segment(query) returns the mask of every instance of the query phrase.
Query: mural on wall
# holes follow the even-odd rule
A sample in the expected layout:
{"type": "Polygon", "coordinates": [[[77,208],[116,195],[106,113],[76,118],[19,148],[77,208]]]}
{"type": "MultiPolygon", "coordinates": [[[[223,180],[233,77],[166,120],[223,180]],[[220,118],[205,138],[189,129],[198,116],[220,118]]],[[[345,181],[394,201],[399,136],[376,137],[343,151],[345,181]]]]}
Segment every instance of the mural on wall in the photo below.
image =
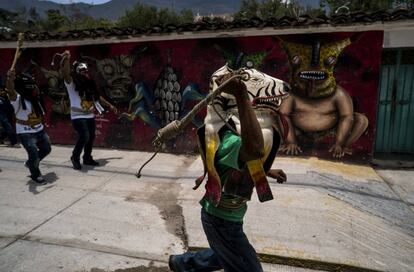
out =
{"type": "Polygon", "coordinates": [[[42,67],[35,61],[31,60],[32,65],[40,70],[43,75],[47,81],[47,87],[44,89],[46,94],[50,99],[52,103],[51,108],[52,112],[59,114],[68,115],[70,114],[70,104],[68,95],[65,89],[63,77],[59,72],[54,70],[49,70],[42,67]]]}
{"type": "MultiPolygon", "coordinates": [[[[171,50],[168,49],[167,64],[161,72],[155,84],[155,88],[153,92],[150,92],[147,86],[143,81],[135,85],[135,94],[133,98],[129,103],[128,112],[124,112],[121,116],[126,118],[131,121],[135,120],[138,117],[155,129],[158,129],[165,126],[171,122],[179,119],[191,109],[187,104],[188,101],[193,101],[197,102],[201,100],[205,97],[205,94],[201,94],[197,83],[189,83],[182,92],[178,77],[174,69],[171,65],[171,50]]],[[[193,120],[193,123],[197,126],[202,125],[202,120],[193,120]]]]}
{"type": "Polygon", "coordinates": [[[109,100],[116,105],[124,104],[129,102],[133,95],[133,87],[132,68],[137,58],[147,50],[147,46],[139,46],[133,49],[131,53],[118,55],[102,59],[95,58],[88,55],[82,56],[82,59],[91,60],[96,64],[97,76],[100,80],[100,88],[103,89],[104,93],[109,100]]]}
{"type": "Polygon", "coordinates": [[[153,106],[155,99],[154,95],[149,91],[145,84],[141,82],[136,84],[134,89],[135,93],[133,97],[129,103],[127,112],[124,112],[121,114],[121,118],[125,118],[130,121],[134,121],[137,117],[151,126],[152,128],[156,129],[160,129],[159,123],[154,114],[150,109],[153,106]]]}
{"type": "Polygon", "coordinates": [[[336,42],[328,42],[316,39],[309,43],[305,44],[289,42],[283,42],[292,70],[291,83],[292,89],[290,95],[284,102],[280,110],[288,119],[289,130],[287,139],[281,150],[288,154],[297,155],[302,151],[298,144],[297,139],[316,141],[322,138],[328,134],[332,134],[335,138],[333,145],[329,150],[335,157],[340,158],[347,154],[352,154],[352,144],[364,133],[368,126],[368,118],[364,115],[354,111],[353,104],[351,97],[345,89],[337,83],[334,73],[334,69],[340,54],[351,42],[350,37],[336,42]]]}
{"type": "MultiPolygon", "coordinates": [[[[29,48],[25,50],[17,68],[19,72],[36,67],[38,82],[45,94],[48,111],[46,118],[48,133],[53,143],[73,144],[76,136],[73,132],[69,115],[69,103],[61,75],[51,63],[52,56],[67,49],[71,51],[74,60],[82,58],[87,60],[98,85],[104,97],[117,107],[120,114],[107,113],[97,117],[97,137],[95,143],[100,146],[153,151],[152,142],[158,129],[183,116],[208,93],[210,78],[213,72],[227,63],[230,67],[239,65],[243,67],[254,68],[291,84],[290,96],[283,102],[280,109],[286,117],[286,124],[289,128],[288,138],[284,145],[283,153],[309,155],[325,157],[341,157],[347,154],[369,157],[373,146],[379,71],[383,34],[378,30],[358,34],[343,32],[337,33],[273,36],[266,36],[159,41],[140,43],[122,43],[44,48],[29,48]]],[[[197,152],[195,129],[202,124],[205,111],[198,114],[191,125],[168,145],[165,151],[178,153],[197,152]]],[[[12,60],[4,59],[0,64],[0,73],[5,73],[12,60]]],[[[0,48],[2,54],[13,50],[0,48]]]]}
{"type": "Polygon", "coordinates": [[[267,56],[268,52],[263,51],[248,53],[240,51],[234,51],[238,48],[232,48],[232,50],[227,50],[223,48],[220,45],[216,44],[213,46],[218,50],[229,67],[233,69],[237,69],[241,67],[251,68],[258,69],[262,66],[264,60],[267,56]]]}

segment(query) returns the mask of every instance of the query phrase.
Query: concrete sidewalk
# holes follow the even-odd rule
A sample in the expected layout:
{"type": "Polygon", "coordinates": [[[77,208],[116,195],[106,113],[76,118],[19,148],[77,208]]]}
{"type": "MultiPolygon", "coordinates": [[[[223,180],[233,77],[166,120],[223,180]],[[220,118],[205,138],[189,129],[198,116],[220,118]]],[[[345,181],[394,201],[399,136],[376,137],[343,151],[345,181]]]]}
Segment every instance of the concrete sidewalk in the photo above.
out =
{"type": "MultiPolygon", "coordinates": [[[[92,271],[168,271],[167,266],[168,255],[205,247],[207,243],[199,219],[200,207],[198,203],[203,194],[203,188],[193,192],[194,179],[202,173],[202,163],[198,157],[160,154],[144,168],[141,179],[137,179],[134,174],[151,153],[102,149],[94,149],[94,157],[101,163],[101,167],[86,167],[81,171],[72,170],[69,160],[72,147],[54,146],[52,152],[41,165],[41,170],[50,183],[44,186],[36,186],[27,178],[28,170],[23,166],[26,156],[25,150],[0,146],[0,219],[0,271],[92,271]]],[[[264,271],[307,271],[314,269],[329,271],[414,271],[414,184],[412,172],[408,171],[397,173],[402,178],[394,179],[396,173],[380,172],[386,182],[371,167],[319,160],[315,158],[297,158],[281,157],[275,161],[274,167],[284,169],[288,176],[288,184],[281,185],[271,180],[275,200],[260,204],[254,192],[245,221],[245,231],[264,263],[264,271]]]]}

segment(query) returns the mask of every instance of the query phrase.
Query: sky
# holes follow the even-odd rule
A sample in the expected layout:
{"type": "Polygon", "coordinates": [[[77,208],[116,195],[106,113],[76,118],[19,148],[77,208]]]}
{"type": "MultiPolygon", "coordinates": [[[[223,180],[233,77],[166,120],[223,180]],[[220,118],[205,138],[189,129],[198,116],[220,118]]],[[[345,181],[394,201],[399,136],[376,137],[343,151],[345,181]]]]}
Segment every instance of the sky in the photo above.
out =
{"type": "Polygon", "coordinates": [[[50,1],[63,4],[76,3],[81,2],[91,4],[100,4],[105,3],[111,1],[109,0],[48,0],[50,1]]]}

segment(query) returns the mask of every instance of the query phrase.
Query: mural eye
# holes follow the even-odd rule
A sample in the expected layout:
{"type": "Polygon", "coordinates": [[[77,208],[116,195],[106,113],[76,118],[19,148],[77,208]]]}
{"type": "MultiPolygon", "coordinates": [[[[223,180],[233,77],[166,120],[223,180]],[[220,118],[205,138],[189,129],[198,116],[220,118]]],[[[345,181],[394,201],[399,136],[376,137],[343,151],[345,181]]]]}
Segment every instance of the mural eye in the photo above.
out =
{"type": "Polygon", "coordinates": [[[51,87],[56,87],[57,85],[57,79],[52,77],[48,79],[48,85],[51,87]]]}
{"type": "Polygon", "coordinates": [[[247,60],[246,63],[246,67],[249,68],[253,68],[253,61],[249,60],[247,60]]]}
{"type": "Polygon", "coordinates": [[[131,67],[133,63],[133,61],[132,57],[131,57],[127,55],[128,56],[121,56],[121,62],[124,66],[128,67],[131,67]]]}
{"type": "Polygon", "coordinates": [[[114,69],[112,69],[114,68],[110,65],[107,64],[103,66],[103,72],[104,70],[105,74],[109,74],[109,75],[113,74],[114,69]]]}
{"type": "Polygon", "coordinates": [[[336,60],[337,59],[333,56],[330,56],[326,58],[325,61],[325,65],[328,66],[333,66],[335,64],[336,60]]]}
{"type": "Polygon", "coordinates": [[[298,66],[302,63],[302,58],[300,56],[296,55],[292,58],[292,63],[293,65],[298,66]]]}

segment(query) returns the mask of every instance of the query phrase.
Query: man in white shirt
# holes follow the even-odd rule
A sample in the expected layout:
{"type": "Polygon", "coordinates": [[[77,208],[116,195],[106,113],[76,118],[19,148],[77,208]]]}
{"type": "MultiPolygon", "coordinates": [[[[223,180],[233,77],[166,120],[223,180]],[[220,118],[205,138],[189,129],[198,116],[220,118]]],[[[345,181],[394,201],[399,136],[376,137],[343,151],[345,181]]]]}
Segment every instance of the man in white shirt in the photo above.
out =
{"type": "Polygon", "coordinates": [[[71,69],[69,62],[71,57],[70,52],[67,50],[61,54],[62,58],[60,64],[60,68],[64,78],[64,82],[69,96],[71,107],[71,118],[73,126],[77,133],[78,137],[71,157],[71,161],[75,170],[81,170],[80,157],[83,148],[83,164],[95,166],[100,164],[92,158],[92,152],[93,142],[95,138],[95,131],[96,127],[94,109],[97,109],[100,113],[103,109],[99,102],[100,102],[107,106],[115,113],[117,113],[117,109],[100,95],[98,88],[95,82],[92,78],[89,73],[87,64],[82,62],[74,62],[71,69]]]}
{"type": "Polygon", "coordinates": [[[33,77],[27,74],[20,74],[16,76],[14,70],[9,70],[7,74],[6,91],[7,92],[15,113],[16,119],[16,132],[18,135],[23,146],[27,152],[28,156],[28,160],[25,162],[25,166],[30,170],[30,177],[36,184],[41,185],[48,183],[42,176],[39,167],[40,161],[46,157],[51,151],[51,147],[48,135],[44,130],[43,119],[45,112],[43,104],[40,99],[40,94],[39,89],[33,77]]]}

